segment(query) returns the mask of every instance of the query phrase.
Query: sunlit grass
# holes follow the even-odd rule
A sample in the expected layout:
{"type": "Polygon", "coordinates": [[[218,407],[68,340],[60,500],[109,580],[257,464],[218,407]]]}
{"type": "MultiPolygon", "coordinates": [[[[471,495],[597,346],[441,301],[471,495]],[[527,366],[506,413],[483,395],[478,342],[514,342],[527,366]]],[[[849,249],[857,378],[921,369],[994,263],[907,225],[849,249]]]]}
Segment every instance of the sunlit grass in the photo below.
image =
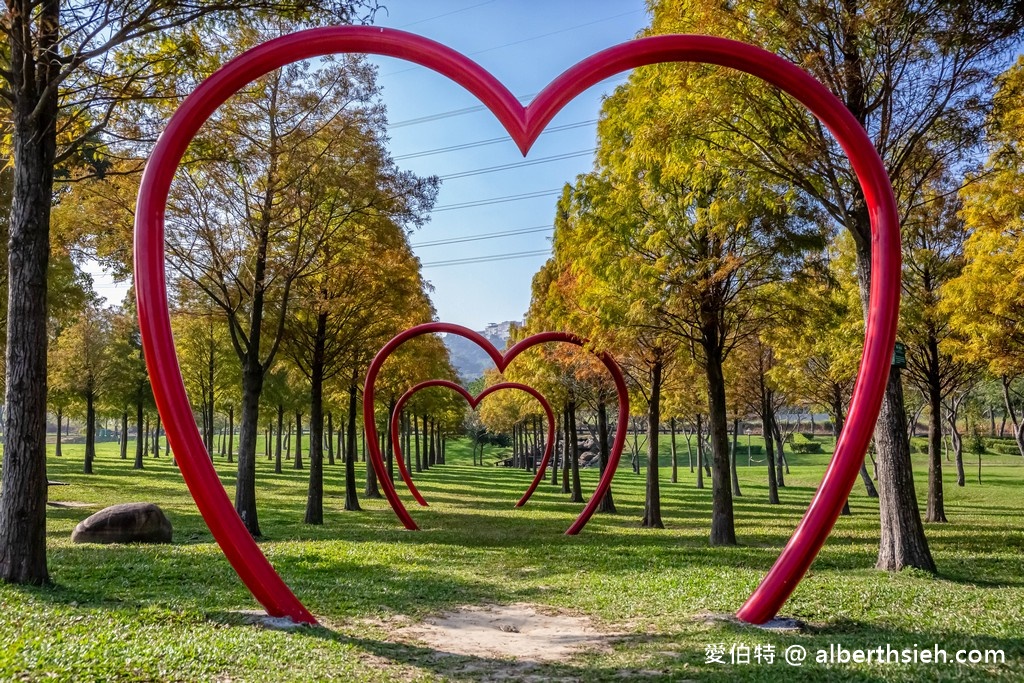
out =
{"type": "MultiPolygon", "coordinates": [[[[448,465],[415,476],[430,508],[409,507],[424,531],[405,532],[383,500],[361,500],[364,513],[342,512],[343,466],[326,467],[325,525],[303,525],[307,471],[288,470],[276,476],[269,461],[257,461],[262,546],[287,582],[327,627],[287,633],[246,626],[235,612],[257,607],[213,542],[170,458],[148,459],[141,473],[119,458],[114,444],[101,444],[93,476],[81,475],[82,446],[66,445],[64,458],[50,457],[49,477],[70,485],[50,488],[50,500],[92,503],[94,508],[49,508],[50,588],[0,587],[0,679],[56,677],[67,680],[397,680],[474,679],[460,671],[467,658],[440,657],[428,648],[389,642],[381,620],[399,613],[416,619],[463,604],[529,602],[585,612],[607,630],[626,633],[610,653],[584,655],[569,663],[535,669],[540,679],[618,680],[635,676],[650,680],[991,680],[1024,678],[1024,491],[1024,466],[1017,456],[985,456],[981,486],[969,466],[967,487],[957,488],[951,462],[945,470],[948,525],[927,525],[939,578],[912,571],[893,576],[873,570],[878,534],[877,502],[866,497],[859,482],[850,501],[854,516],[841,519],[816,564],[782,612],[810,624],[803,634],[769,633],[706,620],[704,615],[734,612],[772,564],[805,508],[824,469],[828,455],[793,455],[780,506],[768,506],[763,463],[747,468],[741,440],[739,475],[744,496],[736,502],[738,548],[709,548],[710,488],[698,491],[684,463],[678,484],[668,484],[667,459],[662,458],[662,507],[665,531],[639,529],[644,482],[624,462],[613,485],[618,515],[595,517],[580,537],[562,535],[581,508],[545,482],[525,509],[512,508],[531,478],[527,472],[472,466],[464,444],[449,444],[448,465]],[[837,642],[848,648],[884,646],[1003,649],[1006,665],[845,665],[827,671],[815,666],[705,664],[705,645],[720,642],[820,648],[837,642]],[[174,545],[154,547],[73,545],[69,535],[77,522],[103,506],[126,501],[152,501],[164,508],[174,525],[174,545]]],[[[926,494],[924,456],[916,456],[918,499],[926,494]]],[[[223,483],[232,492],[234,466],[217,459],[223,483]]],[[[593,489],[597,471],[583,470],[584,488],[593,489]]],[[[500,661],[477,661],[499,670],[500,661]]]]}

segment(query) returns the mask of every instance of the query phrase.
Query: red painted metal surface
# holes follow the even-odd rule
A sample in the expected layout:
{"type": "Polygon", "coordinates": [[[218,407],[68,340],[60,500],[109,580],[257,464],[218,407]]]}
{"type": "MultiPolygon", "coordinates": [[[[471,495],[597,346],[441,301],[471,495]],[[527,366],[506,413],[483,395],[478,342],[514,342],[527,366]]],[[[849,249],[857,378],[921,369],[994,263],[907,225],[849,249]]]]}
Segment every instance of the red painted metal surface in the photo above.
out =
{"type": "MultiPolygon", "coordinates": [[[[394,485],[390,480],[380,450],[374,410],[375,385],[377,377],[387,358],[404,342],[421,335],[433,333],[455,334],[473,342],[486,352],[500,372],[504,371],[515,358],[528,349],[540,344],[555,342],[567,343],[583,347],[587,341],[568,332],[544,332],[527,337],[503,353],[499,351],[482,335],[466,327],[449,323],[434,322],[422,324],[401,332],[389,341],[375,356],[368,369],[364,386],[363,404],[364,426],[367,443],[368,458],[376,471],[379,483],[394,511],[407,529],[414,530],[418,528],[408,511],[397,495],[394,485]]],[[[597,356],[608,370],[615,384],[619,406],[615,435],[604,471],[594,492],[583,510],[567,531],[567,535],[577,535],[590,519],[611,484],[625,443],[629,412],[628,391],[620,368],[610,355],[598,352],[597,356]]]]}
{"type": "Polygon", "coordinates": [[[514,507],[522,507],[529,499],[543,478],[552,453],[555,437],[555,417],[550,405],[544,396],[534,388],[524,384],[512,382],[497,383],[486,388],[475,398],[462,386],[452,381],[440,379],[433,379],[419,383],[405,392],[396,403],[391,416],[391,436],[394,452],[402,478],[413,496],[422,507],[428,505],[413,481],[404,462],[399,433],[401,412],[405,404],[420,390],[431,387],[444,387],[452,390],[464,397],[471,408],[476,409],[484,398],[498,391],[506,389],[515,389],[523,391],[531,395],[539,402],[547,417],[548,425],[546,443],[540,464],[530,486],[514,507]]]}
{"type": "Polygon", "coordinates": [[[492,111],[524,154],[559,110],[583,90],[624,70],[655,63],[679,61],[716,64],[757,76],[795,97],[830,130],[848,157],[861,184],[871,220],[873,238],[871,296],[863,358],[846,425],[831,462],[810,507],[770,572],[739,612],[740,619],[760,623],[772,618],[806,572],[829,534],[857,477],[882,402],[896,330],[900,287],[900,245],[898,215],[889,179],[869,137],[840,101],[800,68],[760,48],[722,38],[688,35],[654,36],[624,43],[595,54],[562,73],[525,108],[496,78],[465,56],[423,37],[390,29],[362,26],[317,28],[282,37],[247,51],[210,76],[182,104],[157,142],[144,174],[137,205],[135,241],[135,281],[143,346],[157,404],[185,480],[205,521],[235,570],[270,614],[310,623],[316,621],[275,572],[241,522],[206,455],[181,378],[171,333],[164,269],[164,213],[172,179],[188,145],[202,124],[229,97],[252,80],[289,63],[333,53],[367,53],[404,59],[432,69],[462,85],[492,111]]]}

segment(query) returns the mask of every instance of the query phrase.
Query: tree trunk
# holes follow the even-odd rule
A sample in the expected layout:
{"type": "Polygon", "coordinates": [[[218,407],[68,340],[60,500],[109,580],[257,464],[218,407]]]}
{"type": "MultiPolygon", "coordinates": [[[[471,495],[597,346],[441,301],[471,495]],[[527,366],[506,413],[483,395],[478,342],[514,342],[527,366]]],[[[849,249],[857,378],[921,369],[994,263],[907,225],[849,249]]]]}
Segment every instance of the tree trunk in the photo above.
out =
{"type": "MultiPolygon", "coordinates": [[[[56,431],[55,454],[56,457],[62,457],[62,436],[61,427],[63,420],[63,414],[62,409],[58,409],[56,415],[57,430],[56,431]]],[[[126,445],[122,437],[121,454],[122,459],[126,459],[126,445]]],[[[124,421],[126,422],[127,418],[125,413],[124,421]]]]}
{"type": "MultiPolygon", "coordinates": [[[[598,433],[600,453],[599,467],[602,476],[608,464],[608,459],[610,455],[610,444],[606,404],[603,400],[598,403],[598,433]]],[[[615,514],[617,512],[613,498],[610,485],[597,509],[598,512],[615,514]]]]}
{"type": "MultiPolygon", "coordinates": [[[[901,376],[898,368],[891,368],[875,431],[875,441],[877,453],[876,468],[878,483],[881,534],[876,568],[892,571],[913,567],[932,572],[937,571],[925,537],[915,491],[909,441],[906,430],[906,417],[901,376]]],[[[855,222],[856,261],[863,318],[868,318],[871,275],[871,241],[870,216],[862,202],[856,209],[855,222]]]]}
{"type": "Polygon", "coordinates": [[[884,402],[875,433],[877,453],[876,467],[877,471],[881,525],[880,549],[876,568],[897,571],[906,567],[914,567],[935,573],[936,569],[925,537],[916,497],[908,443],[904,429],[902,385],[897,368],[892,368],[884,402]]]}
{"type": "Polygon", "coordinates": [[[431,436],[430,443],[430,463],[432,467],[439,464],[438,454],[439,450],[438,443],[438,426],[435,418],[430,418],[430,432],[431,436]]]}
{"type": "MultiPolygon", "coordinates": [[[[560,458],[565,447],[564,430],[561,425],[556,425],[555,434],[555,444],[552,452],[551,473],[550,485],[557,486],[560,469],[560,458]]],[[[483,446],[481,446],[481,463],[483,455],[483,446]]]]}
{"type": "Polygon", "coordinates": [[[302,413],[297,410],[295,414],[296,420],[296,441],[293,465],[293,469],[298,470],[302,470],[304,467],[302,453],[302,423],[301,421],[302,413]]]}
{"type": "Polygon", "coordinates": [[[86,431],[85,454],[83,473],[88,474],[93,474],[93,462],[95,458],[95,438],[96,426],[95,403],[95,394],[91,391],[86,394],[86,431]]]}
{"type": "MultiPolygon", "coordinates": [[[[364,494],[366,498],[374,499],[378,499],[382,497],[379,488],[375,468],[368,462],[366,466],[366,473],[364,494]]],[[[363,438],[364,443],[362,447],[366,448],[366,437],[364,431],[363,438]]]]}
{"type": "Polygon", "coordinates": [[[781,429],[777,419],[776,419],[774,407],[771,414],[773,435],[776,443],[776,476],[778,488],[785,487],[784,472],[788,470],[784,452],[784,440],[781,434],[781,429]]]}
{"type": "Polygon", "coordinates": [[[391,429],[392,427],[393,413],[396,401],[393,395],[389,402],[387,415],[385,436],[386,444],[387,472],[388,471],[389,480],[393,483],[395,479],[394,474],[394,446],[391,429]]]}
{"type": "Polygon", "coordinates": [[[361,510],[358,500],[355,476],[355,463],[357,450],[356,435],[357,393],[358,389],[356,385],[357,377],[354,372],[349,389],[349,396],[347,438],[345,465],[345,493],[344,511],[357,511],[361,510]]]}
{"type": "MultiPolygon", "coordinates": [[[[128,427],[128,414],[127,410],[123,410],[121,418],[121,428],[120,451],[120,457],[123,461],[127,459],[128,427]]],[[[60,441],[59,430],[58,431],[58,445],[60,441]]]]}
{"type": "Polygon", "coordinates": [[[571,401],[568,408],[569,426],[573,437],[572,442],[572,456],[570,466],[571,470],[572,486],[570,501],[580,503],[586,502],[582,494],[578,463],[579,455],[578,434],[576,416],[576,405],[575,401],[571,401]]]}
{"type": "Polygon", "coordinates": [[[151,445],[150,437],[151,433],[150,426],[151,417],[147,414],[145,418],[144,437],[143,435],[144,443],[144,457],[148,457],[150,450],[150,443],[151,445]]]}
{"type": "Polygon", "coordinates": [[[965,475],[963,457],[963,444],[961,435],[956,426],[956,411],[951,411],[949,416],[950,430],[950,434],[953,446],[955,462],[957,473],[957,486],[961,487],[965,486],[965,475]]]}
{"type": "Polygon", "coordinates": [[[347,437],[345,435],[345,422],[348,420],[340,420],[338,426],[338,457],[341,458],[341,463],[343,466],[348,458],[348,453],[346,452],[346,448],[348,441],[347,437]]]}
{"type": "Polygon", "coordinates": [[[676,431],[676,420],[674,417],[670,419],[670,434],[671,456],[671,483],[677,483],[678,479],[677,475],[678,469],[678,465],[676,431]]]}
{"type": "Polygon", "coordinates": [[[686,440],[687,446],[688,461],[689,471],[694,474],[694,469],[693,454],[692,450],[691,443],[692,432],[684,424],[683,429],[686,440]]]}
{"type": "Polygon", "coordinates": [[[403,448],[405,457],[406,472],[413,472],[411,441],[412,437],[410,421],[410,415],[409,411],[403,411],[402,417],[404,440],[403,448]]]}
{"type": "Polygon", "coordinates": [[[144,466],[144,441],[145,437],[144,430],[144,409],[141,397],[137,399],[136,408],[136,444],[135,461],[132,469],[142,470],[144,466]]]}
{"type": "Polygon", "coordinates": [[[421,418],[423,442],[422,463],[422,471],[427,471],[430,467],[430,460],[429,455],[431,439],[427,415],[423,414],[421,418]]]}
{"type": "MultiPolygon", "coordinates": [[[[1003,423],[1000,429],[1000,437],[1002,438],[1004,434],[1007,414],[1009,416],[1011,423],[1012,430],[1022,456],[1024,456],[1024,439],[1022,439],[1022,431],[1018,429],[1018,421],[1017,416],[1010,393],[1010,386],[1013,380],[1007,375],[1004,374],[1000,376],[1002,388],[1002,393],[1004,401],[1004,408],[1003,423]]],[[[1019,424],[1024,425],[1024,420],[1019,424]]]]}
{"type": "Polygon", "coordinates": [[[0,579],[12,583],[42,584],[48,582],[46,555],[46,512],[47,490],[46,459],[47,334],[47,275],[50,246],[50,210],[53,194],[53,169],[56,150],[57,87],[49,87],[62,65],[58,58],[59,0],[8,1],[5,22],[10,55],[8,82],[12,100],[10,116],[14,175],[8,242],[8,288],[4,457],[0,481],[0,579]]]}
{"type": "MultiPolygon", "coordinates": [[[[334,443],[333,412],[327,412],[327,426],[326,437],[324,440],[327,446],[328,458],[328,464],[332,466],[335,464],[335,459],[333,443],[334,443]]],[[[311,421],[312,419],[312,410],[311,412],[311,421]]]]}
{"type": "Polygon", "coordinates": [[[737,458],[739,423],[739,418],[734,418],[733,428],[731,470],[732,484],[732,492],[734,497],[738,497],[742,496],[738,479],[737,458]]]}
{"type": "Polygon", "coordinates": [[[256,355],[259,349],[258,334],[256,339],[250,338],[256,351],[248,353],[245,365],[242,370],[242,393],[235,501],[235,509],[252,536],[256,538],[261,536],[258,520],[256,501],[256,442],[259,412],[259,403],[264,377],[263,369],[256,355]]]}
{"type": "Polygon", "coordinates": [[[710,542],[713,546],[736,544],[730,477],[725,379],[722,369],[723,358],[721,349],[714,340],[719,339],[716,316],[715,320],[705,323],[703,332],[709,399],[709,432],[711,439],[713,461],[712,476],[712,516],[710,542]]]}
{"type": "Polygon", "coordinates": [[[275,474],[282,474],[282,446],[284,426],[284,406],[278,403],[277,410],[277,415],[276,438],[274,453],[275,465],[275,474]]]}
{"type": "Polygon", "coordinates": [[[929,454],[928,493],[926,516],[926,522],[943,523],[948,522],[944,510],[941,451],[942,447],[941,402],[941,389],[938,363],[938,347],[936,338],[932,337],[928,340],[929,350],[929,358],[934,360],[936,365],[930,368],[927,388],[929,412],[928,430],[929,454]]]}
{"type": "Polygon", "coordinates": [[[512,465],[515,469],[519,467],[519,444],[517,426],[513,423],[511,440],[512,444],[512,465]]]}
{"type": "Polygon", "coordinates": [[[774,443],[772,428],[771,392],[762,387],[762,424],[763,438],[765,443],[769,490],[769,504],[776,505],[780,503],[778,494],[777,471],[775,464],[774,443]]]}
{"type": "Polygon", "coordinates": [[[650,376],[650,398],[648,406],[647,423],[648,430],[647,441],[647,472],[644,513],[641,527],[663,529],[664,525],[661,516],[659,476],[659,466],[660,398],[663,364],[659,357],[651,367],[650,376]]]}
{"type": "Polygon", "coordinates": [[[419,474],[422,470],[420,444],[420,429],[417,417],[414,412],[411,416],[412,427],[415,449],[415,471],[419,474]]]}
{"type": "Polygon", "coordinates": [[[311,384],[310,405],[309,478],[304,523],[314,525],[323,525],[323,440],[324,432],[323,389],[327,335],[327,313],[318,313],[310,369],[310,380],[311,384]]]}
{"type": "Polygon", "coordinates": [[[216,393],[215,386],[216,351],[213,317],[211,313],[208,328],[207,369],[208,396],[209,400],[205,417],[207,422],[207,430],[204,437],[211,460],[214,450],[215,410],[216,393]]]}
{"type": "Polygon", "coordinates": [[[562,494],[571,494],[570,477],[570,464],[574,447],[573,443],[575,436],[571,429],[569,411],[571,405],[567,402],[563,411],[563,427],[565,436],[563,452],[561,489],[562,494]]]}
{"type": "MultiPolygon", "coordinates": [[[[228,410],[227,443],[227,462],[232,464],[234,457],[234,409],[233,405],[229,405],[228,410]]],[[[255,442],[255,433],[253,438],[255,442]]]]}
{"type": "Polygon", "coordinates": [[[155,420],[155,424],[153,446],[153,458],[160,458],[160,444],[159,444],[161,429],[161,419],[159,413],[157,412],[155,420]]]}
{"type": "Polygon", "coordinates": [[[697,445],[696,474],[696,489],[704,489],[704,482],[703,478],[704,448],[702,415],[698,413],[696,417],[696,421],[695,430],[697,445]]]}

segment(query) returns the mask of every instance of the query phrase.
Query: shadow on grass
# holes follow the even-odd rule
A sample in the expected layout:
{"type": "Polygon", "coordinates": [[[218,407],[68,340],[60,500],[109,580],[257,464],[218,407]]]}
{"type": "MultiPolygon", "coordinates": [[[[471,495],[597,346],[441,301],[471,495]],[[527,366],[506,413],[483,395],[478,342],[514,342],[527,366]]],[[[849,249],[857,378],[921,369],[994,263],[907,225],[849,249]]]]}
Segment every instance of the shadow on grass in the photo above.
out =
{"type": "MultiPolygon", "coordinates": [[[[353,634],[344,625],[336,629],[324,626],[302,627],[288,633],[290,638],[315,639],[356,648],[383,664],[416,668],[453,681],[504,680],[544,681],[549,680],[600,682],[630,680],[659,681],[699,680],[716,682],[751,681],[855,681],[872,683],[895,680],[971,681],[1020,680],[1024,648],[1020,638],[983,636],[958,631],[928,630],[913,631],[842,619],[823,627],[810,627],[799,633],[770,632],[732,622],[708,622],[691,629],[655,634],[635,633],[611,636],[606,641],[616,654],[629,653],[629,665],[615,665],[616,658],[584,651],[563,662],[532,662],[492,656],[469,655],[419,644],[353,634]],[[837,644],[847,651],[862,650],[891,649],[912,660],[869,664],[835,661],[837,644]],[[959,650],[990,651],[995,663],[973,665],[954,662],[959,650]],[[935,647],[945,652],[946,663],[912,662],[923,651],[934,652],[935,647]],[[788,664],[784,655],[790,647],[802,648],[808,657],[798,666],[788,664]],[[725,649],[724,663],[708,662],[707,646],[718,643],[725,649]],[[750,663],[732,663],[733,646],[750,648],[750,663]],[[754,659],[756,646],[772,647],[773,658],[754,659]],[[819,661],[819,657],[833,658],[833,662],[819,661]]],[[[238,613],[211,612],[206,617],[212,621],[234,627],[246,624],[238,613]]]]}

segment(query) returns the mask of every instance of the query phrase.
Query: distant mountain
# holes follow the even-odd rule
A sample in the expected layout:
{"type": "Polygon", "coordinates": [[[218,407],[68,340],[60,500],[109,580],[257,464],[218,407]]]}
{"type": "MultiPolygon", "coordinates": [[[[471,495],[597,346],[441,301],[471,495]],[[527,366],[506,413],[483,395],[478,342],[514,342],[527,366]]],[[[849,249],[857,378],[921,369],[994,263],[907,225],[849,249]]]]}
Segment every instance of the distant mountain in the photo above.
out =
{"type": "MultiPolygon", "coordinates": [[[[446,334],[443,341],[448,348],[452,364],[458,373],[463,382],[468,383],[482,376],[485,370],[493,367],[493,363],[486,353],[472,342],[460,336],[446,334]]],[[[514,323],[511,321],[488,324],[485,329],[478,331],[499,350],[504,350],[508,344],[510,326],[514,323]]]]}

